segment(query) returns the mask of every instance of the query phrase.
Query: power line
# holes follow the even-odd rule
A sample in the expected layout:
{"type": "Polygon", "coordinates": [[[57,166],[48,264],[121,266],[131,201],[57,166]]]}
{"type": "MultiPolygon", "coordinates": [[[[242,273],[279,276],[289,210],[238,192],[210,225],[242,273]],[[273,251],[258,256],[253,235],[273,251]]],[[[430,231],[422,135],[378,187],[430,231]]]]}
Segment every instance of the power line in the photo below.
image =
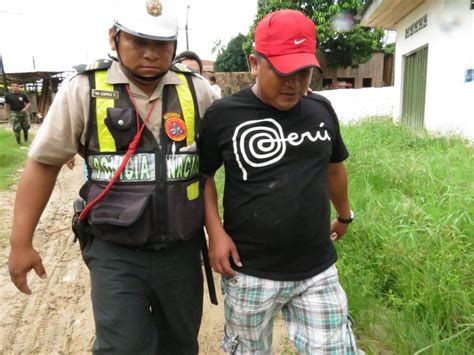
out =
{"type": "Polygon", "coordinates": [[[5,10],[1,10],[0,8],[0,13],[2,13],[14,15],[24,15],[23,13],[11,11],[5,10]]]}

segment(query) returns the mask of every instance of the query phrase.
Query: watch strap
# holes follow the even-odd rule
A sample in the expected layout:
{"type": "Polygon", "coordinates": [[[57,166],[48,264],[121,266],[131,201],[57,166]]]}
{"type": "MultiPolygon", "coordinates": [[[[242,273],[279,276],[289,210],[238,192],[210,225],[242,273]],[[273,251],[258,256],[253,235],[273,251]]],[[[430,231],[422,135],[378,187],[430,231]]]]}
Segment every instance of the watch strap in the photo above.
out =
{"type": "Polygon", "coordinates": [[[354,218],[354,214],[352,210],[350,212],[350,217],[348,218],[344,218],[338,215],[336,215],[336,219],[341,223],[346,224],[351,224],[354,218]]]}

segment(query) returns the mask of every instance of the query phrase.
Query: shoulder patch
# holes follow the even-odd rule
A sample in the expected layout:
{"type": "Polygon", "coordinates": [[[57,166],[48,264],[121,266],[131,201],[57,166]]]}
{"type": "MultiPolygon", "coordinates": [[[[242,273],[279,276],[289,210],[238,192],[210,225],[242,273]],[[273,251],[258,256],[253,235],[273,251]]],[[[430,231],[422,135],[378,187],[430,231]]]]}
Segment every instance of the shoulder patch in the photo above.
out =
{"type": "Polygon", "coordinates": [[[88,64],[80,64],[73,67],[78,73],[82,73],[90,71],[100,70],[104,70],[109,68],[112,64],[112,60],[108,59],[101,59],[88,64]]]}

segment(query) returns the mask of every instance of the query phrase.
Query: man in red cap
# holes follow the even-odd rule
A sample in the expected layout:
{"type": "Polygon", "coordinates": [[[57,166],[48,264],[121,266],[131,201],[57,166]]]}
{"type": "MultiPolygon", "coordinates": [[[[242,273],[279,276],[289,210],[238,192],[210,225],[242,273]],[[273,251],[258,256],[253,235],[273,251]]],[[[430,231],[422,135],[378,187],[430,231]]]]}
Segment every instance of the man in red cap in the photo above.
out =
{"type": "Polygon", "coordinates": [[[271,354],[273,323],[276,315],[282,311],[292,341],[299,352],[306,354],[350,354],[358,351],[349,322],[346,296],[339,282],[335,264],[337,257],[333,242],[344,235],[353,218],[348,198],[347,177],[343,162],[349,156],[341,136],[337,117],[329,101],[318,94],[306,95],[314,68],[320,66],[316,57],[316,31],[314,23],[297,10],[283,10],[268,14],[257,24],[255,35],[255,53],[250,56],[251,72],[256,78],[255,85],[215,102],[206,112],[201,137],[201,167],[207,178],[205,189],[206,228],[209,235],[209,256],[214,270],[222,274],[222,286],[225,297],[225,312],[226,322],[223,348],[228,354],[271,354]],[[222,224],[218,213],[216,188],[213,176],[223,163],[225,167],[224,224],[222,224]],[[336,219],[330,222],[330,200],[337,213],[336,219]]]}

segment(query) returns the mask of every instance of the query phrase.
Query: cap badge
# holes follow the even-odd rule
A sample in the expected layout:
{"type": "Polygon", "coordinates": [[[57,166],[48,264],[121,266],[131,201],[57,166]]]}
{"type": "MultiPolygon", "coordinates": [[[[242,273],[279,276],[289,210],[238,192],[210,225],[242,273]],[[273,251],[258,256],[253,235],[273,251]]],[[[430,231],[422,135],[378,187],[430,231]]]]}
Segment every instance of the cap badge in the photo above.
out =
{"type": "Polygon", "coordinates": [[[151,16],[155,16],[156,17],[161,15],[162,13],[162,7],[163,7],[160,1],[161,0],[147,0],[146,3],[147,11],[151,16]]]}

